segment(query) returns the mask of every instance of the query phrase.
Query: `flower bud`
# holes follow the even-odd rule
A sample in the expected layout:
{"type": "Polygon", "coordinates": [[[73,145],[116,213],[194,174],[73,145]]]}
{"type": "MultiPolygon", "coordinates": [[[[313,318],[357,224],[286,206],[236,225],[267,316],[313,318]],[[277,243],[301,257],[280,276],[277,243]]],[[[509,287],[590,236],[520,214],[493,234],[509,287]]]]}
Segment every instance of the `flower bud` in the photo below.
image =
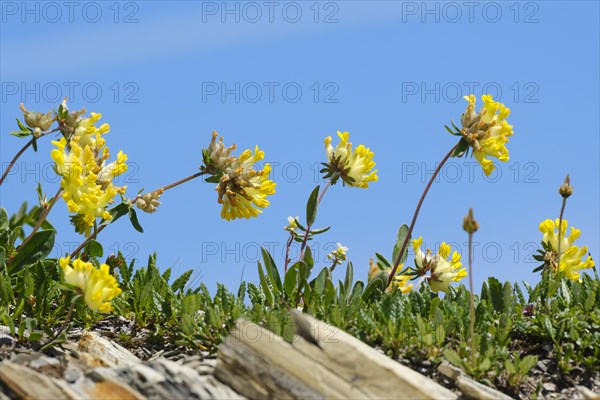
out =
{"type": "Polygon", "coordinates": [[[474,220],[473,212],[472,208],[470,208],[468,214],[464,219],[463,224],[463,229],[467,232],[471,234],[475,232],[479,229],[479,225],[475,219],[474,220]]]}
{"type": "Polygon", "coordinates": [[[568,174],[567,175],[563,184],[563,185],[560,186],[559,190],[559,194],[565,199],[571,196],[573,192],[573,188],[570,184],[570,178],[568,174]]]}
{"type": "Polygon", "coordinates": [[[55,120],[52,110],[45,114],[38,112],[30,111],[25,108],[23,103],[21,103],[20,108],[24,114],[24,118],[26,123],[30,128],[37,129],[44,131],[48,130],[52,124],[55,120]]]}
{"type": "Polygon", "coordinates": [[[147,193],[141,196],[136,202],[136,206],[143,211],[149,213],[154,213],[156,210],[162,203],[158,201],[163,192],[164,191],[159,189],[153,192],[147,193]]]}

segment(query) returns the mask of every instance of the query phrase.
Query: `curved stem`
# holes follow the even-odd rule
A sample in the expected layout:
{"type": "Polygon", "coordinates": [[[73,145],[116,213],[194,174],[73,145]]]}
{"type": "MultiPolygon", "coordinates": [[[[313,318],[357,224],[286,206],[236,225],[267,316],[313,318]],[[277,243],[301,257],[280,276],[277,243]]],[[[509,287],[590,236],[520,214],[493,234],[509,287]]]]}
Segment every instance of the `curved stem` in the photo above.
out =
{"type": "Polygon", "coordinates": [[[41,214],[32,231],[23,241],[18,248],[21,249],[30,241],[33,236],[39,229],[43,223],[46,219],[48,215],[63,191],[62,187],[60,187],[51,201],[47,206],[43,213],[41,214]]]}
{"type": "Polygon", "coordinates": [[[102,230],[108,226],[109,225],[102,225],[96,232],[88,237],[73,251],[69,257],[72,259],[74,257],[84,248],[87,243],[93,239],[94,239],[94,241],[97,236],[102,230]]]}
{"type": "Polygon", "coordinates": [[[171,184],[165,186],[157,190],[162,190],[163,192],[180,185],[186,182],[206,174],[208,173],[206,171],[202,171],[182,179],[171,184]]]}
{"type": "Polygon", "coordinates": [[[0,179],[0,186],[4,182],[10,171],[18,159],[33,143],[36,140],[51,133],[58,131],[61,128],[56,128],[42,134],[37,138],[34,137],[27,142],[12,159],[7,168],[0,179]]]}
{"type": "Polygon", "coordinates": [[[325,185],[318,198],[318,203],[316,204],[320,204],[322,200],[322,199],[329,188],[330,186],[331,188],[331,181],[328,181],[326,185],[325,185]]]}
{"type": "Polygon", "coordinates": [[[434,181],[443,166],[453,154],[457,146],[456,144],[446,155],[442,160],[434,172],[423,192],[417,206],[410,225],[409,229],[399,253],[394,262],[394,265],[388,279],[387,288],[391,284],[396,273],[402,257],[405,251],[415,225],[420,209],[427,194],[434,181]]]}
{"type": "MultiPolygon", "coordinates": [[[[93,234],[88,237],[71,253],[70,258],[75,257],[85,246],[92,239],[96,240],[97,236],[109,225],[103,225],[96,229],[93,234]]],[[[207,171],[202,171],[182,179],[158,189],[153,192],[161,190],[163,192],[180,185],[191,180],[208,173],[207,171]]],[[[140,196],[138,194],[130,203],[130,207],[134,204],[140,196]]]]}

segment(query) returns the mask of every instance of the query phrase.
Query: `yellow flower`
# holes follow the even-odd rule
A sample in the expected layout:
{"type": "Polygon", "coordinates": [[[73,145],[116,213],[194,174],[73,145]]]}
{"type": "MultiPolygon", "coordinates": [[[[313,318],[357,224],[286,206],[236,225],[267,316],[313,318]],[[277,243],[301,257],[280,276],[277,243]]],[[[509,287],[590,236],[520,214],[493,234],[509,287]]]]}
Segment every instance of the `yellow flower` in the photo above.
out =
{"type": "Polygon", "coordinates": [[[102,264],[99,268],[95,268],[92,263],[76,259],[71,263],[69,258],[59,258],[59,264],[62,269],[65,282],[78,288],[81,292],[88,307],[94,311],[109,312],[112,310],[111,300],[122,292],[114,276],[110,275],[108,265],[102,264]]]}
{"type": "Polygon", "coordinates": [[[437,254],[433,256],[430,249],[427,249],[425,253],[421,250],[423,240],[420,236],[418,239],[413,240],[413,248],[415,252],[415,262],[418,275],[425,276],[429,273],[428,277],[430,286],[433,291],[447,291],[449,286],[450,282],[458,282],[467,276],[466,268],[461,268],[462,264],[460,261],[461,255],[455,250],[450,258],[451,246],[443,242],[437,254]]]}
{"type": "Polygon", "coordinates": [[[560,271],[565,273],[568,278],[574,280],[580,280],[580,275],[579,270],[593,268],[594,262],[590,255],[583,262],[582,260],[588,252],[588,248],[585,246],[580,247],[572,244],[581,236],[581,230],[572,227],[568,237],[566,234],[568,224],[567,220],[563,219],[561,224],[559,218],[554,221],[548,219],[539,224],[539,229],[543,234],[542,243],[545,249],[545,253],[543,258],[551,267],[554,272],[560,271]],[[559,249],[558,230],[560,224],[560,264],[557,269],[559,249]]]}
{"type": "Polygon", "coordinates": [[[110,131],[110,125],[106,123],[102,124],[99,128],[94,125],[102,116],[102,114],[91,112],[90,117],[81,119],[78,120],[76,127],[73,133],[73,137],[77,137],[81,146],[84,147],[90,145],[98,145],[100,148],[104,146],[104,139],[100,136],[107,133],[110,131]]]}
{"type": "Polygon", "coordinates": [[[275,188],[276,184],[271,180],[267,179],[271,170],[269,163],[265,164],[263,170],[254,170],[254,164],[264,158],[264,152],[259,150],[257,145],[252,155],[251,150],[245,150],[224,172],[216,189],[218,193],[218,202],[222,205],[221,216],[223,219],[230,220],[238,218],[248,218],[255,217],[262,213],[261,209],[267,207],[270,203],[266,197],[275,193],[275,188]]]}
{"type": "Polygon", "coordinates": [[[374,153],[363,145],[359,145],[353,151],[351,142],[349,142],[349,132],[337,132],[340,141],[335,148],[331,145],[332,140],[331,136],[327,137],[324,142],[329,162],[328,167],[324,170],[328,173],[324,178],[331,178],[334,185],[337,177],[341,178],[344,183],[354,187],[364,188],[368,188],[369,182],[378,181],[377,170],[372,170],[375,166],[373,159],[374,153]]]}
{"type": "Polygon", "coordinates": [[[119,192],[123,193],[126,187],[115,187],[112,182],[113,178],[121,174],[127,170],[127,156],[120,151],[115,162],[105,165],[105,161],[110,157],[109,149],[105,145],[104,139],[100,137],[100,133],[96,133],[96,138],[74,135],[69,143],[63,138],[52,142],[57,148],[51,151],[51,156],[56,164],[56,172],[62,177],[61,186],[64,191],[62,196],[67,204],[69,212],[77,214],[72,218],[76,231],[88,236],[96,218],[110,219],[111,215],[107,210],[108,205],[113,202],[113,197],[119,192]],[[82,145],[80,140],[86,141],[88,145],[82,145]]]}
{"type": "Polygon", "coordinates": [[[595,264],[590,255],[582,263],[582,258],[585,257],[588,252],[588,248],[586,246],[580,247],[574,245],[569,247],[561,256],[560,261],[560,271],[565,273],[566,277],[575,281],[580,281],[580,275],[579,270],[593,268],[595,264]]]}
{"type": "Polygon", "coordinates": [[[487,177],[489,176],[495,168],[493,162],[485,157],[495,157],[504,162],[509,160],[508,150],[506,144],[509,140],[508,138],[513,135],[513,127],[506,120],[511,111],[501,103],[494,101],[491,95],[483,95],[482,98],[484,104],[479,113],[475,113],[475,96],[472,94],[464,97],[469,103],[466,110],[462,115],[461,119],[462,125],[460,132],[466,142],[473,150],[473,154],[476,159],[481,165],[487,177]]]}
{"type": "MultiPolygon", "coordinates": [[[[409,293],[413,287],[412,283],[408,283],[412,276],[410,275],[404,275],[396,274],[393,280],[391,285],[386,289],[386,293],[387,292],[391,291],[393,287],[397,287],[403,294],[409,293]]],[[[381,269],[378,265],[374,263],[372,257],[370,260],[370,268],[368,274],[368,281],[371,281],[379,272],[384,271],[389,275],[391,272],[391,268],[381,269]]],[[[404,268],[402,264],[398,266],[398,271],[400,271],[404,268]]]]}

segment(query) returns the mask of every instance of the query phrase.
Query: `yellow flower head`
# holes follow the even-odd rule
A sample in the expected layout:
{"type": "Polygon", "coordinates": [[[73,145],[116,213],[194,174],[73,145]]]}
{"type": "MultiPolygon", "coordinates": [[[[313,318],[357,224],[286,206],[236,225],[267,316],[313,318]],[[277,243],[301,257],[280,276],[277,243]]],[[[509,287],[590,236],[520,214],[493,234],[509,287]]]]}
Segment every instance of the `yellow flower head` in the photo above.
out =
{"type": "Polygon", "coordinates": [[[71,263],[69,258],[59,258],[59,264],[62,269],[65,282],[78,288],[81,292],[88,307],[94,311],[109,312],[112,310],[111,300],[122,292],[114,276],[110,275],[108,265],[102,264],[99,268],[95,268],[92,263],[76,259],[71,263]]]}
{"type": "MultiPolygon", "coordinates": [[[[51,151],[51,156],[56,164],[55,172],[62,177],[61,186],[64,191],[62,196],[67,204],[69,212],[77,214],[72,218],[77,231],[88,236],[96,218],[110,219],[111,215],[107,210],[108,205],[112,203],[115,195],[120,192],[124,192],[125,188],[113,186],[112,179],[127,170],[127,156],[120,150],[115,161],[106,165],[106,161],[110,156],[109,149],[105,145],[105,140],[100,137],[100,133],[95,133],[95,137],[75,134],[69,142],[64,138],[52,142],[57,148],[51,151]],[[87,143],[82,145],[81,140],[87,143]]],[[[93,117],[100,115],[92,113],[93,117]]]]}
{"type": "Polygon", "coordinates": [[[377,170],[373,170],[375,163],[373,160],[374,153],[363,145],[359,145],[353,151],[351,142],[349,142],[349,132],[337,132],[340,141],[335,148],[331,145],[332,139],[329,135],[324,142],[329,162],[326,169],[327,174],[324,178],[332,178],[332,183],[336,183],[338,176],[346,184],[350,186],[362,188],[368,188],[369,182],[378,181],[377,170]]]}
{"type": "Polygon", "coordinates": [[[275,193],[275,188],[276,184],[271,180],[267,179],[271,170],[269,163],[265,164],[263,170],[258,170],[254,169],[254,164],[264,158],[264,152],[259,150],[257,145],[253,154],[251,150],[246,150],[232,163],[226,169],[221,177],[216,189],[218,193],[218,202],[222,205],[221,216],[223,219],[230,220],[238,218],[249,218],[258,216],[262,211],[259,209],[266,208],[270,203],[266,197],[275,193]]]}
{"type": "MultiPolygon", "coordinates": [[[[558,251],[558,227],[560,222],[559,218],[554,221],[548,219],[539,224],[539,230],[544,234],[542,240],[545,243],[549,243],[551,248],[556,251],[558,251]]],[[[567,250],[567,248],[571,246],[576,239],[580,237],[581,233],[579,229],[571,227],[570,235],[566,236],[566,232],[568,225],[567,220],[563,219],[560,229],[561,243],[560,242],[561,253],[567,250]]]]}
{"type": "Polygon", "coordinates": [[[424,276],[429,272],[429,280],[430,286],[433,291],[447,291],[450,282],[458,282],[467,276],[466,268],[462,268],[461,257],[457,251],[454,251],[450,258],[451,250],[450,244],[442,243],[438,252],[436,255],[432,255],[430,248],[423,252],[421,248],[423,240],[420,236],[418,239],[413,240],[413,248],[415,252],[415,262],[418,274],[424,276]]]}
{"type": "Polygon", "coordinates": [[[461,118],[462,126],[460,133],[468,145],[472,148],[474,157],[481,165],[487,177],[489,176],[495,168],[493,162],[485,157],[495,157],[504,162],[509,160],[508,150],[506,144],[509,140],[508,138],[513,135],[513,127],[506,120],[511,111],[501,103],[494,101],[491,95],[483,95],[482,98],[484,104],[479,113],[475,112],[475,97],[473,94],[464,97],[468,101],[467,110],[463,113],[461,118]]]}
{"type": "Polygon", "coordinates": [[[572,227],[568,236],[566,234],[568,224],[567,220],[562,219],[562,224],[558,218],[554,221],[548,219],[539,224],[539,230],[544,234],[542,240],[545,251],[543,258],[550,266],[554,272],[560,271],[565,273],[568,278],[574,280],[580,280],[580,275],[579,270],[592,268],[595,264],[590,255],[583,260],[589,249],[585,246],[580,247],[573,244],[581,235],[581,230],[572,227]],[[559,253],[559,224],[560,226],[560,265],[558,265],[559,253]]]}

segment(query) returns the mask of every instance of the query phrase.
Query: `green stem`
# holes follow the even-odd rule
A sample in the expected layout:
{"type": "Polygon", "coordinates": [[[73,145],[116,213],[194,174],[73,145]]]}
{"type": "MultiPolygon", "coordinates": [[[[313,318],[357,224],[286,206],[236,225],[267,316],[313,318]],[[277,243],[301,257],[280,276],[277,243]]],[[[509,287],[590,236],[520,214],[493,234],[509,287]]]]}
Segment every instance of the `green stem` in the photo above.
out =
{"type": "Polygon", "coordinates": [[[387,287],[390,286],[396,273],[403,255],[407,247],[410,238],[417,220],[420,209],[427,194],[435,179],[439,173],[442,167],[448,160],[452,156],[457,146],[456,144],[446,155],[435,170],[427,185],[424,190],[418,203],[411,222],[409,229],[402,246],[394,262],[394,265],[388,279],[387,287]]]}

